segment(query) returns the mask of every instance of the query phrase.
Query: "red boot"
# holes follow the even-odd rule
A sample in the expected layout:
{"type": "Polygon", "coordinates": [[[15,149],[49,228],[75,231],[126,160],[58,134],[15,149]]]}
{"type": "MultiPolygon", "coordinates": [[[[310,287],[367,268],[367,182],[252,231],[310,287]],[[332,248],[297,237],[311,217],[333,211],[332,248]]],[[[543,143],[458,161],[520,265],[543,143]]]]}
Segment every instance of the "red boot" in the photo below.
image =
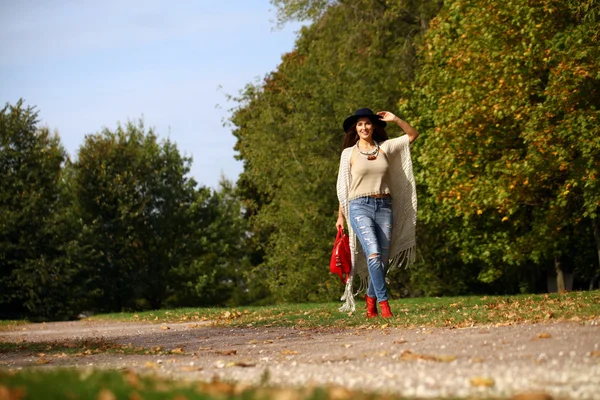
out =
{"type": "Polygon", "coordinates": [[[379,304],[381,308],[381,314],[382,318],[389,318],[393,317],[393,315],[390,309],[389,304],[387,300],[380,302],[379,304]]]}
{"type": "Polygon", "coordinates": [[[365,295],[367,307],[367,318],[376,318],[378,315],[376,303],[376,298],[373,298],[365,295]]]}

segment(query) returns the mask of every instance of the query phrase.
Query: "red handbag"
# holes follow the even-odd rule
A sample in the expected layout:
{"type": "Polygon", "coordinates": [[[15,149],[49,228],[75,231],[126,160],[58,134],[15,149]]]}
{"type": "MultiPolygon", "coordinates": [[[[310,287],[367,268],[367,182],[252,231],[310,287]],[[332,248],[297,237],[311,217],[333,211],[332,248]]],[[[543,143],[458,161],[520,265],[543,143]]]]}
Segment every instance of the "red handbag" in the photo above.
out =
{"type": "Polygon", "coordinates": [[[330,272],[339,275],[341,282],[345,284],[347,282],[351,269],[351,256],[349,242],[349,237],[344,232],[342,228],[338,226],[338,230],[335,242],[333,248],[330,263],[330,272]]]}

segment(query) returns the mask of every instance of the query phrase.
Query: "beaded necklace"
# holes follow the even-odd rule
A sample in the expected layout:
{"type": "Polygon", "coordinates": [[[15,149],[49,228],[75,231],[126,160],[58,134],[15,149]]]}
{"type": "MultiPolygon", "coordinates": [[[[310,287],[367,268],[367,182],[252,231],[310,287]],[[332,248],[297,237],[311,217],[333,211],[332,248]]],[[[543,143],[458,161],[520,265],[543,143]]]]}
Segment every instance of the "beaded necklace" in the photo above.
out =
{"type": "Polygon", "coordinates": [[[379,150],[379,145],[378,143],[374,141],[376,147],[372,150],[368,151],[361,150],[358,145],[359,142],[357,140],[356,145],[355,145],[361,155],[367,158],[367,160],[374,160],[377,158],[379,150]]]}

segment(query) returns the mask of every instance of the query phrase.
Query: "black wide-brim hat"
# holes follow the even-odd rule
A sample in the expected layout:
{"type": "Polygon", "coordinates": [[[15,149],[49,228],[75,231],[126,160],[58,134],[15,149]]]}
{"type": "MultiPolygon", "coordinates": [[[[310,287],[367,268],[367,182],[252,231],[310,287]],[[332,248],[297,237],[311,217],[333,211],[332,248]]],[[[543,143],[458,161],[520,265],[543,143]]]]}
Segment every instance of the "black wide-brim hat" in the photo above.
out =
{"type": "Polygon", "coordinates": [[[344,132],[347,132],[352,126],[356,124],[357,120],[365,117],[370,118],[373,123],[381,127],[385,127],[387,125],[386,122],[381,120],[382,117],[374,113],[371,109],[367,108],[361,108],[356,110],[353,115],[348,117],[344,120],[343,125],[344,132]]]}

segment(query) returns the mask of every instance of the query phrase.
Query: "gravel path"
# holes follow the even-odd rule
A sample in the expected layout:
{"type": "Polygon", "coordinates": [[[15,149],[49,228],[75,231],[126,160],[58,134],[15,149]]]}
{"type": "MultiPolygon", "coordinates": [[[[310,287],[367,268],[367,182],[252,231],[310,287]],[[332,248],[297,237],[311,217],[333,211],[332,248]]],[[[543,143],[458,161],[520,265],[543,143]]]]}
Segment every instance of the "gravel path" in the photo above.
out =
{"type": "Polygon", "coordinates": [[[377,327],[353,329],[236,328],[216,326],[210,323],[154,324],[107,322],[83,321],[18,326],[11,331],[0,332],[0,342],[18,342],[67,343],[79,340],[95,340],[149,349],[160,346],[171,355],[113,354],[45,355],[41,364],[39,355],[22,351],[0,353],[0,369],[18,369],[27,367],[48,368],[63,366],[106,368],[126,368],[192,380],[209,381],[216,378],[254,384],[267,382],[274,385],[336,385],[373,392],[388,392],[424,398],[453,397],[491,397],[508,398],[526,395],[531,399],[600,399],[600,321],[503,326],[481,326],[465,329],[402,329],[377,327]]]}

